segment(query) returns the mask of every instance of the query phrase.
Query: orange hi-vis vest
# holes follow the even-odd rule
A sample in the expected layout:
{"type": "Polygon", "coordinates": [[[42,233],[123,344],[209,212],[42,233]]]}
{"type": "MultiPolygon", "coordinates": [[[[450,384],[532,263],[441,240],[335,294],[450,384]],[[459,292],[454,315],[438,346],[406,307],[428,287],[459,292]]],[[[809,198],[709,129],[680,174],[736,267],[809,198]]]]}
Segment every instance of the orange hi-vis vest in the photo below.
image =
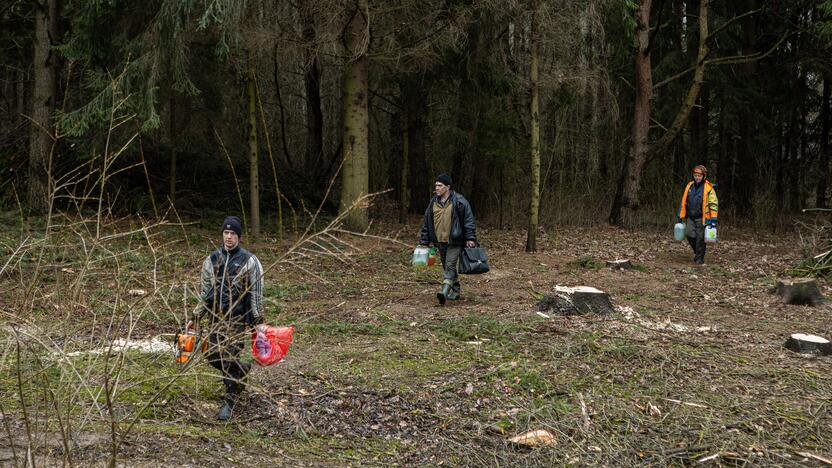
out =
{"type": "MultiPolygon", "coordinates": [[[[705,179],[702,200],[702,210],[703,216],[702,220],[703,224],[709,224],[709,222],[718,222],[718,199],[712,184],[705,179]]],[[[679,218],[684,219],[686,218],[686,211],[687,199],[690,188],[693,185],[694,181],[690,181],[686,186],[683,192],[679,214],[679,218]]]]}

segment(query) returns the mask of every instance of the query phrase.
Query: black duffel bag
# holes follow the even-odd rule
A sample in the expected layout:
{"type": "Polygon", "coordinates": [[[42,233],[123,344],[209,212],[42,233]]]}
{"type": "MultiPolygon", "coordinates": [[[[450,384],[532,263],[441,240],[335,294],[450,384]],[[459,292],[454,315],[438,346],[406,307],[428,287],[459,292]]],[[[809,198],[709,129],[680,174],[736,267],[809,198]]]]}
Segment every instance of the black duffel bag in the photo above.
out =
{"type": "Polygon", "coordinates": [[[489,271],[488,258],[484,248],[478,246],[476,247],[465,247],[460,255],[459,274],[482,274],[489,271]]]}

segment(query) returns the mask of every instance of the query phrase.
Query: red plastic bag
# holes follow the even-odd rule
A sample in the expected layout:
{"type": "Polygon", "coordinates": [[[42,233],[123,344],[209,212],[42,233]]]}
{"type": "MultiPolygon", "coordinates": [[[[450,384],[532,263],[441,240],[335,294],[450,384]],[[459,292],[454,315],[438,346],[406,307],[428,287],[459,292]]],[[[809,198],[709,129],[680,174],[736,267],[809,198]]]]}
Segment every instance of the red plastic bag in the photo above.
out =
{"type": "Polygon", "coordinates": [[[294,326],[284,327],[280,327],[266,326],[263,332],[256,330],[252,332],[252,356],[257,363],[264,366],[268,366],[280,361],[287,353],[291,343],[294,331],[294,326]]]}

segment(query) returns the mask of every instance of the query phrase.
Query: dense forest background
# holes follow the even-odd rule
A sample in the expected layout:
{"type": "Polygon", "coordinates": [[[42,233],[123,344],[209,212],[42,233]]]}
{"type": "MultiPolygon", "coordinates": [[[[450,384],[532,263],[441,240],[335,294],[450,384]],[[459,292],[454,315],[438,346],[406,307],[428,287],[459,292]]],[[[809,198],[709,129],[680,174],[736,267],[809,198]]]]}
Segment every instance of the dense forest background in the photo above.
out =
{"type": "Polygon", "coordinates": [[[456,188],[471,201],[478,219],[498,227],[531,227],[527,247],[533,247],[537,226],[611,224],[624,226],[669,224],[692,165],[705,164],[720,196],[722,221],[774,228],[800,209],[830,205],[830,80],[832,76],[832,0],[588,0],[566,1],[355,0],[314,2],[213,0],[6,0],[0,8],[0,202],[5,210],[34,215],[52,210],[162,216],[174,207],[179,215],[197,217],[212,211],[243,211],[252,234],[280,235],[297,218],[321,205],[331,212],[350,210],[349,226],[360,229],[376,216],[403,219],[424,209],[436,173],[448,171],[456,188]],[[361,196],[389,189],[366,208],[361,196]]]}

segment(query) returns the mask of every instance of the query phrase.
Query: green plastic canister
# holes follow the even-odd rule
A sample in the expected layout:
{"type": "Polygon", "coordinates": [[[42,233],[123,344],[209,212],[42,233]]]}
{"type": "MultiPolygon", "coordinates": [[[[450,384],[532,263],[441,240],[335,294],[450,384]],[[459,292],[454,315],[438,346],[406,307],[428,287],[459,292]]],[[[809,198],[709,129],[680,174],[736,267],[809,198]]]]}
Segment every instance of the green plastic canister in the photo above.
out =
{"type": "Polygon", "coordinates": [[[713,226],[706,226],[705,228],[705,232],[704,239],[705,237],[705,242],[713,243],[717,242],[717,228],[713,226]]]}

